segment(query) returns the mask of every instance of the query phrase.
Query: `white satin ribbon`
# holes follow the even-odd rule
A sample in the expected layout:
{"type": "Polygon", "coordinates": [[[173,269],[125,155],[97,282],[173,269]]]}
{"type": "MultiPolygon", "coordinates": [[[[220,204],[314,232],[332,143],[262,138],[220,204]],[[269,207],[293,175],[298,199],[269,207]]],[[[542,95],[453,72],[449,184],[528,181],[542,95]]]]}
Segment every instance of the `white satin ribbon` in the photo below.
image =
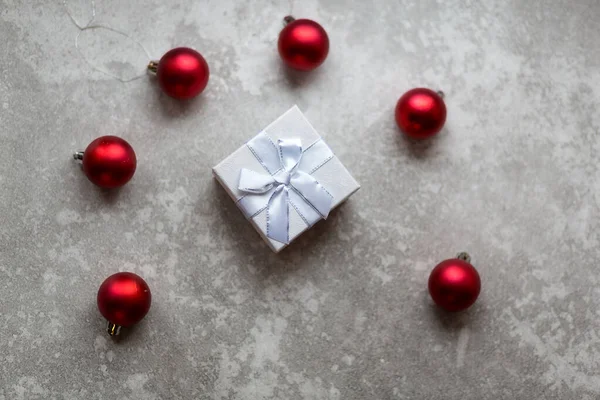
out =
{"type": "Polygon", "coordinates": [[[321,140],[317,141],[307,149],[303,151],[300,139],[281,139],[276,146],[266,133],[262,132],[246,144],[257,159],[269,174],[263,174],[243,168],[240,171],[238,189],[247,194],[238,201],[239,208],[243,211],[247,218],[251,218],[266,209],[267,215],[267,237],[283,243],[289,244],[289,220],[290,206],[294,208],[309,227],[315,224],[318,220],[327,218],[332,206],[333,196],[310,174],[333,158],[333,154],[327,145],[321,140]]]}

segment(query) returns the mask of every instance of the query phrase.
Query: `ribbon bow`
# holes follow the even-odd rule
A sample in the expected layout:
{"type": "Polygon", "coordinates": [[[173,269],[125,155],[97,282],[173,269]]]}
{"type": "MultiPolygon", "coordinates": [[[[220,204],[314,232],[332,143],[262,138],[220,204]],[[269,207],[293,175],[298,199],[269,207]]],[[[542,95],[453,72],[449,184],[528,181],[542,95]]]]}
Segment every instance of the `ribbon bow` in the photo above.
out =
{"type": "Polygon", "coordinates": [[[269,174],[262,174],[242,167],[240,173],[238,189],[246,194],[238,203],[245,215],[250,219],[266,208],[267,235],[270,239],[289,244],[289,206],[293,207],[309,227],[321,219],[325,219],[331,211],[333,196],[310,174],[330,160],[333,156],[332,152],[322,140],[318,141],[303,152],[300,139],[280,139],[276,146],[263,131],[246,145],[269,174]]]}

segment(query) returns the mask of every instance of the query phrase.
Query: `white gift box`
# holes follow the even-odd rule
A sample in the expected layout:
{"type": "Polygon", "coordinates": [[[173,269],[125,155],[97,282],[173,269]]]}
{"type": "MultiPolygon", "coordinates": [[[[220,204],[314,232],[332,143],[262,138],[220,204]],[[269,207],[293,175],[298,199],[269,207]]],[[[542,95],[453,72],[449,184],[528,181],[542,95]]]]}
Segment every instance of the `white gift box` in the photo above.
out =
{"type": "Polygon", "coordinates": [[[298,108],[294,106],[261,132],[213,168],[213,174],[274,252],[278,252],[318,221],[326,218],[330,210],[338,206],[361,187],[323,140],[298,108]]]}

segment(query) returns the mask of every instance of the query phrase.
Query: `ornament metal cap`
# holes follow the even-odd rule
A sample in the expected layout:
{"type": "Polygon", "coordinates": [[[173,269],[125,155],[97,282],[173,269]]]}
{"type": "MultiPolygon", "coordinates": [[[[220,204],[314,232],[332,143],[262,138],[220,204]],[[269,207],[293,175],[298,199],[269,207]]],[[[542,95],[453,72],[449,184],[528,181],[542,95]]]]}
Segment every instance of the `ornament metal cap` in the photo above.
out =
{"type": "Polygon", "coordinates": [[[156,74],[158,69],[159,61],[153,60],[151,61],[150,61],[147,67],[148,72],[153,73],[151,74],[156,74]]]}
{"type": "Polygon", "coordinates": [[[110,336],[117,336],[119,335],[121,330],[121,326],[113,323],[109,321],[107,321],[107,331],[110,336]]]}
{"type": "Polygon", "coordinates": [[[289,15],[288,15],[283,18],[283,20],[285,25],[286,25],[296,20],[295,19],[293,16],[289,15]]]}
{"type": "Polygon", "coordinates": [[[82,161],[84,156],[84,152],[82,151],[78,151],[73,154],[73,157],[75,160],[82,161]]]}
{"type": "Polygon", "coordinates": [[[471,263],[471,256],[466,252],[461,252],[457,254],[456,258],[460,260],[464,261],[468,263],[471,263]]]}

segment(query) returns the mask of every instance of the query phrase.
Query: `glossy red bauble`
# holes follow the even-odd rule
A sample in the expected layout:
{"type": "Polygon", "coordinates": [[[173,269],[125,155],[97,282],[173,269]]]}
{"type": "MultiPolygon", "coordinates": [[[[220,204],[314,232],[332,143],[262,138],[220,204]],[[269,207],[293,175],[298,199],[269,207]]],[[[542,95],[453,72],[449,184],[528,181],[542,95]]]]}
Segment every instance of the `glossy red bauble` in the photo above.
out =
{"type": "Polygon", "coordinates": [[[206,88],[209,78],[209,67],[203,56],[198,52],[190,48],[180,47],[168,51],[160,60],[156,68],[157,78],[160,86],[165,93],[170,96],[177,99],[190,99],[200,94],[206,88]]]}
{"type": "Polygon", "coordinates": [[[85,150],[82,157],[83,171],[90,181],[103,188],[114,188],[122,186],[128,182],[133,176],[135,172],[137,163],[136,155],[130,144],[123,139],[115,136],[104,136],[98,138],[91,142],[85,150]]]}
{"type": "Polygon", "coordinates": [[[127,272],[121,272],[110,276],[103,282],[99,289],[97,296],[97,302],[100,313],[112,324],[119,326],[127,327],[135,324],[142,320],[149,310],[151,305],[151,292],[146,282],[139,276],[133,273],[127,272]]]}
{"type": "Polygon", "coordinates": [[[416,139],[424,139],[432,136],[438,133],[443,127],[446,120],[447,110],[442,96],[434,91],[426,88],[416,88],[405,93],[398,101],[395,110],[395,115],[396,123],[403,132],[410,137],[416,139]]]}
{"type": "Polygon", "coordinates": [[[294,20],[290,19],[290,21],[281,32],[279,36],[278,45],[279,54],[286,65],[297,70],[308,71],[315,69],[325,61],[329,51],[329,39],[327,34],[321,25],[314,21],[307,19],[302,19],[294,20]]]}
{"type": "Polygon", "coordinates": [[[479,275],[476,269],[469,262],[456,258],[443,261],[434,268],[429,276],[428,289],[430,294],[435,303],[442,308],[448,311],[460,311],[468,308],[474,303],[479,295],[481,288],[481,283],[479,275]]]}

